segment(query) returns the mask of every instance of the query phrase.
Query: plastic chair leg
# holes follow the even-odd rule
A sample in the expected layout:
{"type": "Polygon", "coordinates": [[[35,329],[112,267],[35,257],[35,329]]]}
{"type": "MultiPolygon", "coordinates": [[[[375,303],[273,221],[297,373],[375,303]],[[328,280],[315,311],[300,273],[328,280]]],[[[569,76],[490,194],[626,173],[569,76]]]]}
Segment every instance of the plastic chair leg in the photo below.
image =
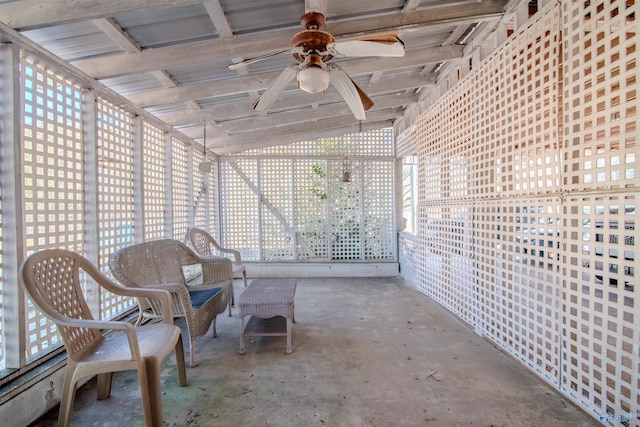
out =
{"type": "Polygon", "coordinates": [[[61,398],[58,420],[58,427],[69,427],[71,412],[74,402],[76,390],[75,367],[73,364],[68,363],[63,384],[63,390],[61,398]]]}
{"type": "Polygon", "coordinates": [[[147,371],[148,367],[144,360],[142,360],[137,363],[138,367],[137,369],[138,373],[140,390],[146,427],[151,427],[158,426],[163,424],[154,424],[154,417],[150,393],[149,388],[149,381],[147,371]]]}
{"type": "Polygon", "coordinates": [[[145,361],[147,380],[146,386],[148,393],[150,414],[151,418],[151,424],[148,420],[146,425],[157,426],[163,426],[162,388],[160,371],[162,359],[154,357],[148,357],[145,361]]]}
{"type": "Polygon", "coordinates": [[[108,398],[110,395],[112,380],[112,372],[102,373],[97,375],[97,399],[102,400],[108,398]]]}
{"type": "Polygon", "coordinates": [[[190,342],[190,367],[194,367],[196,366],[195,355],[195,338],[192,338],[190,342]]]}
{"type": "Polygon", "coordinates": [[[176,365],[177,365],[179,380],[179,384],[183,387],[187,385],[186,366],[184,354],[184,349],[182,339],[179,335],[175,348],[176,365]]]}

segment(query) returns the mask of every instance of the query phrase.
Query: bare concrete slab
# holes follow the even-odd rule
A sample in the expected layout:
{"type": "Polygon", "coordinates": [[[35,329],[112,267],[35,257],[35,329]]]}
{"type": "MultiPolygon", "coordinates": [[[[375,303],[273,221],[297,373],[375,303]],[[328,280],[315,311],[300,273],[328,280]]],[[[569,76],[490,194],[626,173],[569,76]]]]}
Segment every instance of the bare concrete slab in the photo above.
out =
{"type": "MultiPolygon", "coordinates": [[[[292,334],[293,354],[283,353],[285,337],[257,337],[247,341],[247,355],[238,355],[239,317],[218,316],[218,338],[198,337],[198,366],[187,370],[189,387],[179,388],[174,366],[166,362],[163,377],[165,426],[399,426],[474,426],[536,427],[597,426],[596,421],[585,414],[425,296],[406,286],[400,278],[315,279],[300,278],[296,295],[296,319],[292,334]]],[[[131,426],[144,424],[136,373],[115,373],[111,398],[100,402],[95,400],[94,381],[79,390],[72,418],[72,426],[131,426]]],[[[55,426],[57,408],[33,425],[40,427],[55,426]]],[[[244,289],[238,280],[236,295],[244,289]]]]}

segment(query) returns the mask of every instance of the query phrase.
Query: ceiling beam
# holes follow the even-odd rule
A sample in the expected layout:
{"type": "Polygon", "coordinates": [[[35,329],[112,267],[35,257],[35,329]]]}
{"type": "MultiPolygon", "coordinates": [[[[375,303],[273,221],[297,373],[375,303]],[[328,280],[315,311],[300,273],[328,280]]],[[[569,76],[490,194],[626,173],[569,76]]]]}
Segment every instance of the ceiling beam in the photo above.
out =
{"type": "Polygon", "coordinates": [[[405,14],[411,13],[417,9],[420,4],[420,0],[406,0],[404,6],[403,4],[402,12],[405,14]]]}
{"type": "MultiPolygon", "coordinates": [[[[111,55],[71,62],[77,67],[93,77],[98,79],[162,69],[215,61],[226,61],[230,63],[233,57],[253,57],[266,53],[286,49],[290,44],[291,37],[300,30],[299,26],[294,28],[256,34],[240,35],[225,39],[216,39],[145,50],[140,53],[111,55]]],[[[407,32],[438,28],[447,29],[454,25],[469,25],[482,20],[501,18],[504,0],[488,0],[452,8],[446,7],[426,12],[416,11],[406,15],[398,14],[327,24],[325,30],[334,35],[337,39],[384,31],[407,32]],[[443,18],[435,19],[435,15],[443,18]]]]}
{"type": "MultiPolygon", "coordinates": [[[[236,120],[219,123],[221,127],[231,135],[234,135],[246,132],[285,126],[289,127],[295,124],[326,119],[336,116],[353,114],[344,101],[338,103],[328,104],[322,105],[316,108],[310,108],[291,110],[284,112],[279,112],[268,114],[268,116],[257,116],[236,120]]],[[[375,112],[383,109],[396,108],[415,103],[419,100],[417,94],[403,95],[386,95],[376,98],[374,107],[366,113],[368,117],[375,112]]],[[[185,129],[184,133],[191,136],[185,129]]]]}
{"type": "MultiPolygon", "coordinates": [[[[245,133],[228,137],[207,139],[207,148],[217,154],[225,154],[242,151],[259,147],[278,145],[300,141],[317,139],[321,137],[337,136],[359,131],[360,123],[350,114],[345,116],[335,117],[329,119],[302,123],[287,127],[274,128],[267,131],[261,130],[257,132],[245,133]]],[[[391,115],[387,111],[373,112],[367,122],[362,124],[362,131],[392,126],[394,119],[401,117],[401,112],[391,115]]]]}
{"type": "MultiPolygon", "coordinates": [[[[221,80],[211,81],[173,88],[162,89],[132,94],[127,97],[142,107],[147,107],[180,103],[192,99],[202,99],[233,94],[237,94],[255,90],[266,89],[280,72],[274,72],[255,75],[244,76],[221,80]]],[[[352,77],[369,73],[373,70],[380,71],[387,71],[404,68],[421,67],[428,63],[434,63],[462,58],[463,46],[455,45],[437,47],[415,50],[401,58],[366,58],[340,62],[341,68],[352,77]]]]}
{"type": "Polygon", "coordinates": [[[96,19],[92,21],[94,25],[104,33],[123,50],[128,54],[139,53],[141,49],[138,43],[132,38],[117,24],[113,18],[102,18],[100,19],[96,19]]]}
{"type": "MultiPolygon", "coordinates": [[[[103,18],[101,19],[96,19],[92,21],[95,25],[122,49],[129,54],[136,53],[141,51],[140,45],[133,40],[126,31],[125,31],[111,18],[103,18]]],[[[155,78],[163,85],[168,88],[177,87],[178,85],[174,79],[163,70],[153,70],[148,73],[155,78]]],[[[185,101],[190,108],[199,109],[199,107],[195,101],[185,101]]]]}
{"type": "MultiPolygon", "coordinates": [[[[159,114],[158,117],[168,124],[176,127],[185,126],[191,123],[200,123],[214,120],[222,122],[226,120],[236,119],[251,116],[259,116],[259,112],[253,110],[251,101],[247,99],[245,103],[236,101],[232,104],[226,104],[208,108],[198,111],[187,111],[159,114]]],[[[411,76],[402,78],[384,79],[372,84],[361,87],[376,103],[377,95],[413,89],[417,87],[435,85],[437,80],[435,75],[427,76],[411,76]]],[[[273,105],[270,111],[287,110],[293,110],[310,105],[310,100],[315,96],[298,91],[294,94],[284,97],[273,105]]],[[[334,91],[321,95],[324,102],[342,102],[341,96],[334,91]]]]}
{"type": "Polygon", "coordinates": [[[203,4],[218,33],[219,37],[224,39],[229,38],[233,36],[233,32],[227,19],[225,15],[219,0],[208,0],[203,2],[203,4]]]}

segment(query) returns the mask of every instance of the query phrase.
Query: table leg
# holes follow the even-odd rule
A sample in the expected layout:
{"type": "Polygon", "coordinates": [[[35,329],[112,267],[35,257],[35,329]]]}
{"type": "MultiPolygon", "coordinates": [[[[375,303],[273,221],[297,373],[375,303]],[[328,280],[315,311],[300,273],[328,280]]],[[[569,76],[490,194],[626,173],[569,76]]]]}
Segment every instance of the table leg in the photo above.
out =
{"type": "Polygon", "coordinates": [[[291,339],[292,321],[292,317],[287,317],[286,321],[287,335],[287,345],[285,353],[288,354],[292,353],[291,339]]]}
{"type": "Polygon", "coordinates": [[[240,343],[239,354],[244,355],[246,352],[244,346],[244,331],[245,329],[244,316],[241,316],[241,322],[240,339],[240,343]]]}

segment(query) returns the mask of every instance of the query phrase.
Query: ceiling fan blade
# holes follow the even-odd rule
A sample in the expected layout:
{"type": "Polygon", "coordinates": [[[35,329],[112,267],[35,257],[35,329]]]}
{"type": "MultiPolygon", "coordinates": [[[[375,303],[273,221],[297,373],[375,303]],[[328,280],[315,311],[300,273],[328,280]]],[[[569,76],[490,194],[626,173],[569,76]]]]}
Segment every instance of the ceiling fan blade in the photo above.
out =
{"type": "Polygon", "coordinates": [[[404,44],[396,35],[384,35],[380,36],[373,36],[356,40],[349,40],[327,43],[327,51],[335,56],[364,57],[368,56],[387,57],[401,57],[405,55],[404,44]]]}
{"type": "Polygon", "coordinates": [[[359,95],[365,111],[369,110],[372,106],[373,107],[374,103],[369,97],[356,83],[352,81],[359,95]]]}
{"type": "Polygon", "coordinates": [[[363,93],[346,73],[339,67],[335,64],[329,64],[327,68],[330,75],[330,81],[336,89],[342,96],[357,120],[366,120],[364,105],[360,94],[363,93]]]}
{"type": "Polygon", "coordinates": [[[256,101],[253,105],[253,109],[260,111],[266,111],[279,97],[289,84],[295,80],[299,67],[298,65],[290,65],[281,72],[278,76],[256,101]]]}
{"type": "Polygon", "coordinates": [[[268,58],[291,50],[290,48],[286,48],[281,50],[262,55],[252,58],[236,63],[230,64],[228,68],[231,70],[237,70],[238,68],[246,66],[263,60],[268,58]]]}
{"type": "Polygon", "coordinates": [[[313,12],[321,13],[322,15],[326,16],[327,10],[327,0],[305,0],[305,14],[313,12]]]}

